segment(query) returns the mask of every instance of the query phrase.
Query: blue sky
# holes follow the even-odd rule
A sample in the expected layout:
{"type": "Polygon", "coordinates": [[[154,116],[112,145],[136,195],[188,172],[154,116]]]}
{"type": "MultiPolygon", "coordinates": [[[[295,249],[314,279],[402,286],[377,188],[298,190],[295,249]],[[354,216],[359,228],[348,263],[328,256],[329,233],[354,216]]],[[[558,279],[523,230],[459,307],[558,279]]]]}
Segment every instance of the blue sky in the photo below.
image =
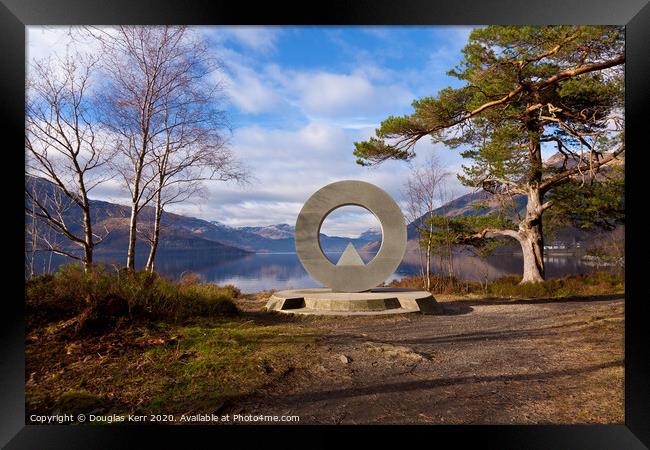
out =
{"type": "MultiPolygon", "coordinates": [[[[354,141],[367,139],[385,116],[407,114],[414,99],[430,95],[447,86],[458,86],[458,81],[445,74],[461,60],[461,51],[471,30],[467,27],[223,27],[205,26],[192,29],[207,39],[211,48],[224,64],[224,70],[214,75],[223,85],[228,99],[224,107],[228,111],[233,129],[231,148],[249,168],[254,178],[248,186],[216,182],[208,184],[206,196],[189,203],[173,206],[172,211],[236,226],[251,226],[284,223],[293,224],[302,205],[312,193],[330,182],[346,179],[361,179],[375,184],[389,192],[399,203],[403,204],[403,187],[411,167],[406,162],[390,161],[372,169],[358,166],[352,153],[354,141]]],[[[67,43],[66,28],[28,27],[28,61],[63,51],[67,43]]],[[[377,223],[370,214],[333,213],[322,230],[327,233],[354,236],[377,223]]],[[[435,147],[424,138],[416,148],[418,156],[411,164],[418,165],[434,151],[450,172],[459,172],[462,161],[456,150],[435,147]]],[[[100,186],[93,197],[127,204],[126,191],[116,181],[100,186]]],[[[449,189],[458,195],[468,191],[451,176],[449,189]]],[[[92,42],[76,44],[92,52],[92,42]]]]}

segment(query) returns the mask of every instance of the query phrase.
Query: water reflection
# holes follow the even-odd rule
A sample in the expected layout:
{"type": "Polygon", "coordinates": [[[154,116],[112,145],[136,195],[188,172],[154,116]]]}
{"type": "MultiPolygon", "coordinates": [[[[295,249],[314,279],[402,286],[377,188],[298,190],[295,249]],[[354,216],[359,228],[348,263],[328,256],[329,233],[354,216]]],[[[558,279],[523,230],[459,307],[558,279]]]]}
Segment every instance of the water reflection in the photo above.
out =
{"type": "MultiPolygon", "coordinates": [[[[217,255],[211,252],[194,251],[160,252],[156,261],[156,270],[166,275],[176,277],[180,276],[185,272],[194,272],[203,276],[206,280],[219,284],[232,284],[238,287],[244,292],[255,292],[265,290],[320,286],[305,271],[295,253],[254,254],[234,255],[217,255]]],[[[506,275],[521,275],[523,266],[522,256],[517,254],[492,255],[484,260],[472,256],[458,255],[454,258],[454,270],[458,278],[472,280],[491,279],[506,275]]],[[[546,276],[552,278],[575,274],[592,272],[598,268],[583,263],[578,255],[546,255],[546,276]]],[[[419,273],[418,255],[407,254],[398,269],[387,281],[419,273]]],[[[38,272],[53,270],[61,263],[67,262],[64,257],[53,256],[50,261],[49,255],[47,259],[39,258],[35,265],[38,272]]],[[[123,264],[126,256],[120,254],[108,255],[98,255],[94,258],[99,262],[123,264]]],[[[433,273],[446,273],[446,267],[439,259],[433,258],[433,273]]],[[[142,268],[146,261],[146,255],[143,251],[140,257],[136,258],[136,267],[142,268]]],[[[334,260],[338,260],[340,253],[327,255],[334,260]]],[[[367,260],[368,255],[362,255],[363,259],[367,260]]]]}

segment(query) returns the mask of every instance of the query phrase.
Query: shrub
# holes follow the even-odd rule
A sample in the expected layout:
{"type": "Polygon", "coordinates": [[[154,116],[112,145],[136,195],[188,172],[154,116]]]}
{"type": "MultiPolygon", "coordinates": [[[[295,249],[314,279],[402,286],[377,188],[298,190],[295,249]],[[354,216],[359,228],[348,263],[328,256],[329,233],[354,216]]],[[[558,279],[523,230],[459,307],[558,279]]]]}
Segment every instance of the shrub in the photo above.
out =
{"type": "Polygon", "coordinates": [[[49,322],[74,317],[78,318],[78,327],[100,330],[114,325],[120,318],[129,317],[135,319],[142,318],[175,322],[198,316],[232,315],[239,311],[232,300],[241,294],[237,288],[231,285],[223,287],[204,282],[197,275],[188,275],[175,282],[145,271],[130,272],[125,270],[115,271],[99,265],[86,273],[80,266],[72,264],[61,267],[55,275],[47,275],[35,277],[26,282],[26,299],[28,320],[32,322],[49,322]]]}
{"type": "MultiPolygon", "coordinates": [[[[571,275],[563,278],[549,279],[541,283],[530,283],[520,284],[521,276],[506,276],[491,280],[486,287],[477,282],[458,280],[452,277],[432,275],[432,285],[431,293],[436,294],[465,294],[472,293],[496,297],[519,298],[544,298],[594,295],[624,292],[624,279],[622,274],[611,272],[595,272],[588,274],[571,275]]],[[[424,284],[421,276],[402,278],[391,283],[391,286],[423,289],[424,284]]]]}
{"type": "MultiPolygon", "coordinates": [[[[457,278],[444,275],[430,274],[431,287],[430,291],[434,294],[465,294],[475,291],[480,285],[478,282],[459,280],[457,278]]],[[[392,281],[389,286],[394,287],[423,289],[425,285],[424,277],[420,276],[414,276],[410,277],[405,277],[401,279],[392,281]]]]}

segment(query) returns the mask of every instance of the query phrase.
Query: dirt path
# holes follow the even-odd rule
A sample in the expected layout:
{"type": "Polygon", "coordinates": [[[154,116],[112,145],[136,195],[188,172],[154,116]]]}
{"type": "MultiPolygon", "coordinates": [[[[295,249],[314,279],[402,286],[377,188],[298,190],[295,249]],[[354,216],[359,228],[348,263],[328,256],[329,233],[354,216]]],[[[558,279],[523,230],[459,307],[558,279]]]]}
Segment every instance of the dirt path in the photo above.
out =
{"type": "Polygon", "coordinates": [[[412,315],[359,318],[295,318],[258,312],[265,302],[251,300],[244,306],[255,320],[273,322],[300,321],[324,332],[319,347],[305,349],[304,360],[277,383],[229,408],[227,413],[300,415],[300,423],[336,423],[353,424],[376,423],[623,423],[624,305],[623,298],[602,297],[597,299],[574,301],[503,302],[497,303],[451,301],[443,303],[447,314],[439,316],[412,315]]]}

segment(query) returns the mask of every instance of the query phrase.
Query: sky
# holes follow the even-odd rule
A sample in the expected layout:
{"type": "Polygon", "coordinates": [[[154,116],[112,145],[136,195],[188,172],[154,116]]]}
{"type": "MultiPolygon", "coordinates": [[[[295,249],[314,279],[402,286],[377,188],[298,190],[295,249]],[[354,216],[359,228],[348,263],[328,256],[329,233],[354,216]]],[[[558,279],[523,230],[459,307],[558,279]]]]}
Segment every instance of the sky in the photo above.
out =
{"type": "MultiPolygon", "coordinates": [[[[247,185],[215,181],[207,183],[205,195],[191,202],[169,206],[169,211],[235,226],[261,226],[284,223],[293,225],[304,202],[320,188],[334,181],[354,179],[370,182],[385,190],[405,209],[404,186],[410,171],[434,152],[451,174],[460,172],[463,161],[457,151],[433,144],[424,137],[416,147],[417,157],[410,162],[390,161],[370,168],[357,165],[353,156],[354,142],[368,139],[386,116],[409,114],[413,100],[435,94],[442,88],[460,86],[459,81],[445,74],[460,62],[471,27],[444,26],[428,27],[411,26],[405,27],[281,27],[207,26],[192,28],[207,40],[210,48],[223,63],[223,70],[212,75],[224,86],[227,98],[224,104],[232,129],[230,149],[247,167],[252,177],[247,185]]],[[[63,52],[69,43],[67,28],[29,26],[27,30],[27,64],[34,60],[63,52]]],[[[321,230],[327,234],[353,237],[378,224],[374,216],[359,208],[345,208],[331,213],[321,230]]],[[[127,192],[115,179],[93,189],[92,198],[128,204],[127,192]]],[[[455,196],[468,192],[453,175],[449,177],[449,191],[455,196]]],[[[94,44],[81,42],[74,44],[92,52],[94,44]]]]}

